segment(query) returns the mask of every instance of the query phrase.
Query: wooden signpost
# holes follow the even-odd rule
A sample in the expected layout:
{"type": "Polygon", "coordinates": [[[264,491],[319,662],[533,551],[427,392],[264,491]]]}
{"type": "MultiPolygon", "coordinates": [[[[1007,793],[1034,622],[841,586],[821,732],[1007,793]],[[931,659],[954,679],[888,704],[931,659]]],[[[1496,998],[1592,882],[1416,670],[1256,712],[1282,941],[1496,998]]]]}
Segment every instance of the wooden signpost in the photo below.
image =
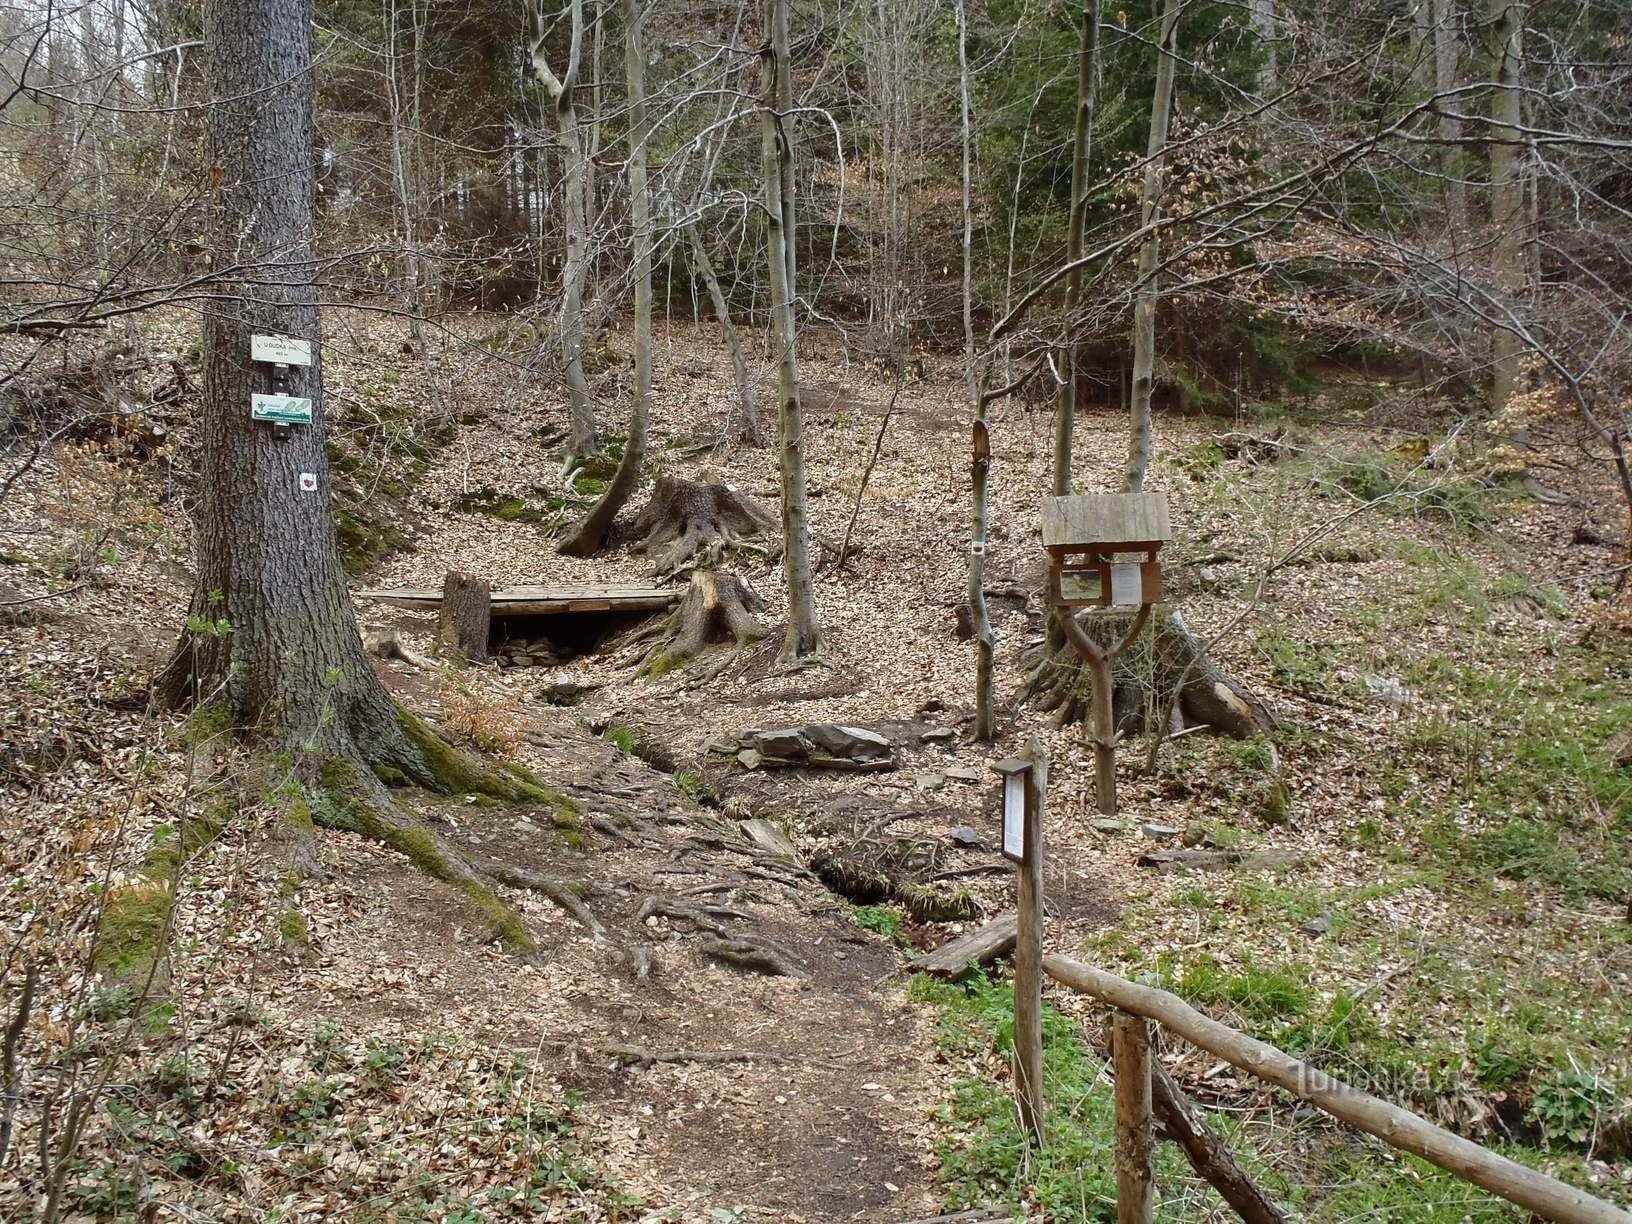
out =
{"type": "Polygon", "coordinates": [[[1158,551],[1171,537],[1166,494],[1156,493],[1049,497],[1043,504],[1042,540],[1049,557],[1048,597],[1062,632],[1089,669],[1093,687],[1092,713],[1098,809],[1108,816],[1116,812],[1114,754],[1117,735],[1114,718],[1112,664],[1128,648],[1148,621],[1152,605],[1161,599],[1163,587],[1158,551]],[[1122,639],[1109,649],[1095,642],[1075,620],[1075,609],[1083,607],[1138,607],[1136,618],[1122,639]]]}
{"type": "Polygon", "coordinates": [[[1040,744],[1033,740],[1026,757],[1004,758],[992,766],[1003,779],[1003,854],[1018,865],[1018,920],[1014,962],[1014,1006],[1013,1077],[1021,1123],[1039,1145],[1044,1138],[1044,1110],[1041,1008],[1043,903],[1042,898],[1042,822],[1046,792],[1047,761],[1040,744]]]}

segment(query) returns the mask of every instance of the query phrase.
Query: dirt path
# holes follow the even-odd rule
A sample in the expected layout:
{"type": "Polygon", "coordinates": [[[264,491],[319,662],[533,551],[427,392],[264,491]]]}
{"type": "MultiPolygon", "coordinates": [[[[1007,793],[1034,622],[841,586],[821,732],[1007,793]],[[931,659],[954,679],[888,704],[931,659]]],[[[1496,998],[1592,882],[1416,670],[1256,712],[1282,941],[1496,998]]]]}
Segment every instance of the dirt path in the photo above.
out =
{"type": "Polygon", "coordinates": [[[597,938],[550,902],[521,890],[510,894],[544,947],[537,964],[521,964],[488,944],[480,916],[450,890],[361,841],[342,850],[348,866],[329,901],[344,910],[345,937],[328,939],[321,972],[312,974],[304,1007],[367,1032],[372,1027],[479,1035],[487,1044],[535,1054],[553,1089],[582,1095],[581,1113],[607,1141],[608,1170],[650,1204],[706,1221],[715,1207],[737,1219],[893,1221],[931,1213],[935,1205],[925,1139],[932,1033],[906,1003],[902,956],[889,941],[859,930],[801,866],[753,848],[727,819],[679,794],[672,779],[583,729],[566,711],[540,712],[525,756],[582,805],[589,824],[581,850],[566,847],[559,834],[514,811],[474,806],[425,810],[425,818],[473,855],[580,884],[605,937],[597,938]],[[753,940],[784,951],[801,976],[768,975],[721,962],[701,949],[717,936],[753,940]],[[631,962],[636,949],[651,971],[642,977],[631,962]]]}

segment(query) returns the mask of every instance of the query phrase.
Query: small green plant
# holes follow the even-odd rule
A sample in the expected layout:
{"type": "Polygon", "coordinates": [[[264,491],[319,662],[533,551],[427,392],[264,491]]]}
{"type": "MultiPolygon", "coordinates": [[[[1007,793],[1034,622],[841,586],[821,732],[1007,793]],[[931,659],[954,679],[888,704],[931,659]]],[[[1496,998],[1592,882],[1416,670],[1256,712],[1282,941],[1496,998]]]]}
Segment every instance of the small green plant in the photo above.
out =
{"type": "MultiPolygon", "coordinates": [[[[718,802],[718,795],[714,787],[695,771],[683,770],[673,774],[673,781],[678,791],[691,802],[700,806],[712,806],[718,802]]],[[[632,740],[627,748],[619,746],[626,754],[633,751],[634,744],[632,740]]]]}
{"type": "Polygon", "coordinates": [[[1540,1130],[1547,1144],[1566,1143],[1579,1147],[1586,1146],[1599,1125],[1600,1119],[1609,1116],[1617,1101],[1617,1096],[1603,1078],[1579,1069],[1574,1068],[1554,1074],[1542,1081],[1532,1100],[1529,1118],[1540,1130]]]}
{"type": "Polygon", "coordinates": [[[857,927],[888,937],[893,938],[900,932],[904,924],[902,916],[894,910],[884,906],[872,905],[860,905],[852,908],[850,916],[857,927]]]}
{"type": "Polygon", "coordinates": [[[603,732],[602,738],[614,746],[625,755],[633,755],[638,744],[638,735],[633,729],[625,725],[614,723],[603,732]]]}

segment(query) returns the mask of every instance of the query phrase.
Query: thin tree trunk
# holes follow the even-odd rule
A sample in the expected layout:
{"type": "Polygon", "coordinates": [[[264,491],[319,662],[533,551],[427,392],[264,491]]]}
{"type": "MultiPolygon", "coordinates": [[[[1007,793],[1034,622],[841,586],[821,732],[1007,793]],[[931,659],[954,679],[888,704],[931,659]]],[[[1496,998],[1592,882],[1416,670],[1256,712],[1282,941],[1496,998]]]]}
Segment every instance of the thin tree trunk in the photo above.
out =
{"type": "MultiPolygon", "coordinates": [[[[1447,113],[1439,119],[1440,137],[1443,143],[1439,158],[1440,172],[1443,177],[1449,233],[1460,234],[1468,219],[1467,191],[1459,154],[1461,130],[1461,122],[1447,113]]],[[[1455,0],[1434,0],[1434,77],[1436,94],[1444,98],[1456,87],[1458,70],[1458,43],[1455,30],[1455,0]]],[[[1455,108],[1446,106],[1447,112],[1455,108]]]]}
{"type": "MultiPolygon", "coordinates": [[[[1514,0],[1490,0],[1490,51],[1492,78],[1497,83],[1490,100],[1490,221],[1495,233],[1492,259],[1494,276],[1501,289],[1512,298],[1522,292],[1524,281],[1525,210],[1521,155],[1524,145],[1520,132],[1522,113],[1519,79],[1525,8],[1514,0]]],[[[1489,407],[1498,413],[1507,403],[1516,388],[1519,376],[1521,343],[1509,330],[1497,329],[1492,338],[1492,371],[1489,407]]]]}
{"type": "Polygon", "coordinates": [[[702,276],[714,312],[720,323],[737,382],[742,419],[733,427],[729,421],[724,435],[727,441],[734,436],[754,447],[762,444],[754,385],[746,361],[739,333],[732,319],[729,307],[696,222],[689,222],[684,228],[696,270],[702,276]]]}
{"type": "MultiPolygon", "coordinates": [[[[1068,261],[1075,264],[1083,255],[1087,184],[1097,94],[1099,25],[1099,0],[1084,0],[1078,54],[1078,99],[1075,121],[1071,197],[1068,219],[1068,261]]],[[[1052,491],[1056,496],[1068,495],[1073,489],[1072,469],[1078,347],[1073,341],[1062,356],[1062,382],[1058,388],[1055,414],[1052,491]]],[[[1082,269],[1074,267],[1068,276],[1065,300],[1066,326],[1068,332],[1075,329],[1075,312],[1080,300],[1083,277],[1082,269]]]]}
{"type": "MultiPolygon", "coordinates": [[[[1135,291],[1132,334],[1134,361],[1129,447],[1125,487],[1130,493],[1142,490],[1152,451],[1151,405],[1155,354],[1155,317],[1159,299],[1157,272],[1159,264],[1159,237],[1152,231],[1141,246],[1138,261],[1138,279],[1135,291]]],[[[1171,114],[1176,60],[1177,25],[1182,0],[1164,0],[1146,165],[1143,177],[1141,227],[1151,227],[1159,217],[1163,162],[1171,114]]]]}
{"type": "Polygon", "coordinates": [[[809,550],[809,534],[802,412],[795,345],[796,229],[793,174],[791,65],[786,0],[765,0],[765,23],[768,45],[762,53],[764,74],[762,108],[762,155],[767,208],[772,330],[779,360],[779,413],[784,572],[789,598],[789,622],[783,655],[792,664],[813,658],[821,644],[809,550]]]}
{"type": "Polygon", "coordinates": [[[640,0],[625,0],[625,65],[628,94],[627,138],[629,150],[628,174],[634,251],[634,338],[635,400],[628,438],[612,480],[580,526],[557,549],[563,555],[588,556],[601,549],[616,516],[629,499],[638,484],[645,457],[652,388],[652,285],[653,235],[650,223],[646,149],[647,123],[644,77],[645,60],[640,27],[640,0]]]}
{"type": "Polygon", "coordinates": [[[582,363],[585,283],[588,265],[588,227],[585,190],[587,167],[583,132],[577,116],[573,95],[579,75],[584,29],[582,0],[568,0],[571,28],[568,59],[563,75],[558,78],[549,67],[544,50],[544,31],[541,27],[531,49],[533,70],[550,99],[563,150],[565,169],[563,195],[566,254],[562,275],[561,302],[558,316],[563,374],[568,387],[570,416],[569,457],[581,459],[594,454],[597,446],[594,412],[582,363]]]}
{"type": "Polygon", "coordinates": [[[956,0],[956,15],[958,34],[961,162],[961,201],[963,232],[962,317],[964,336],[965,377],[974,415],[971,478],[971,541],[968,560],[968,597],[976,647],[975,739],[988,742],[995,733],[992,694],[995,653],[995,638],[984,594],[984,565],[987,531],[990,448],[985,406],[977,370],[973,318],[971,94],[967,53],[967,16],[965,0],[956,0]]]}

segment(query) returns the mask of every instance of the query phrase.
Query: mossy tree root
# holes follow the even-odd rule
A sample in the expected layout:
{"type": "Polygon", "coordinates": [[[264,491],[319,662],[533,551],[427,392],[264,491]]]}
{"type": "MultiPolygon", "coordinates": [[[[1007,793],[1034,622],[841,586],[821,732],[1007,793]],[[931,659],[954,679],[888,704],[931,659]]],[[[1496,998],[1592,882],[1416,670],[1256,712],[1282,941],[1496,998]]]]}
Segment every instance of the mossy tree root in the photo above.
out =
{"type": "MultiPolygon", "coordinates": [[[[1150,619],[1150,625],[1115,662],[1113,709],[1119,732],[1147,731],[1172,706],[1178,727],[1205,726],[1232,738],[1245,739],[1272,731],[1278,724],[1273,712],[1256,696],[1224,672],[1204,654],[1177,610],[1160,607],[1150,619]]],[[[1073,648],[1052,636],[1028,661],[1028,677],[1019,697],[1054,715],[1058,726],[1085,721],[1091,716],[1092,688],[1090,673],[1073,648]]],[[[1093,641],[1110,648],[1128,632],[1133,614],[1090,611],[1077,615],[1077,622],[1093,641]]]]}
{"type": "Polygon", "coordinates": [[[755,615],[765,610],[765,603],[742,577],[717,571],[696,571],[684,598],[658,631],[658,640],[641,659],[640,672],[646,676],[658,676],[683,665],[718,643],[748,644],[762,639],[766,633],[755,615]]]}
{"type": "Polygon", "coordinates": [[[339,752],[324,758],[313,780],[289,783],[284,795],[287,824],[298,842],[314,845],[316,828],[341,829],[371,838],[400,852],[417,868],[460,891],[488,920],[496,937],[512,952],[536,953],[537,943],[514,910],[493,890],[494,874],[470,859],[464,852],[404,813],[387,788],[387,784],[411,784],[441,795],[472,794],[525,808],[547,810],[555,827],[574,836],[581,826],[582,808],[575,801],[549,789],[521,767],[492,764],[450,743],[416,714],[398,706],[396,735],[381,736],[371,752],[339,752]]]}

